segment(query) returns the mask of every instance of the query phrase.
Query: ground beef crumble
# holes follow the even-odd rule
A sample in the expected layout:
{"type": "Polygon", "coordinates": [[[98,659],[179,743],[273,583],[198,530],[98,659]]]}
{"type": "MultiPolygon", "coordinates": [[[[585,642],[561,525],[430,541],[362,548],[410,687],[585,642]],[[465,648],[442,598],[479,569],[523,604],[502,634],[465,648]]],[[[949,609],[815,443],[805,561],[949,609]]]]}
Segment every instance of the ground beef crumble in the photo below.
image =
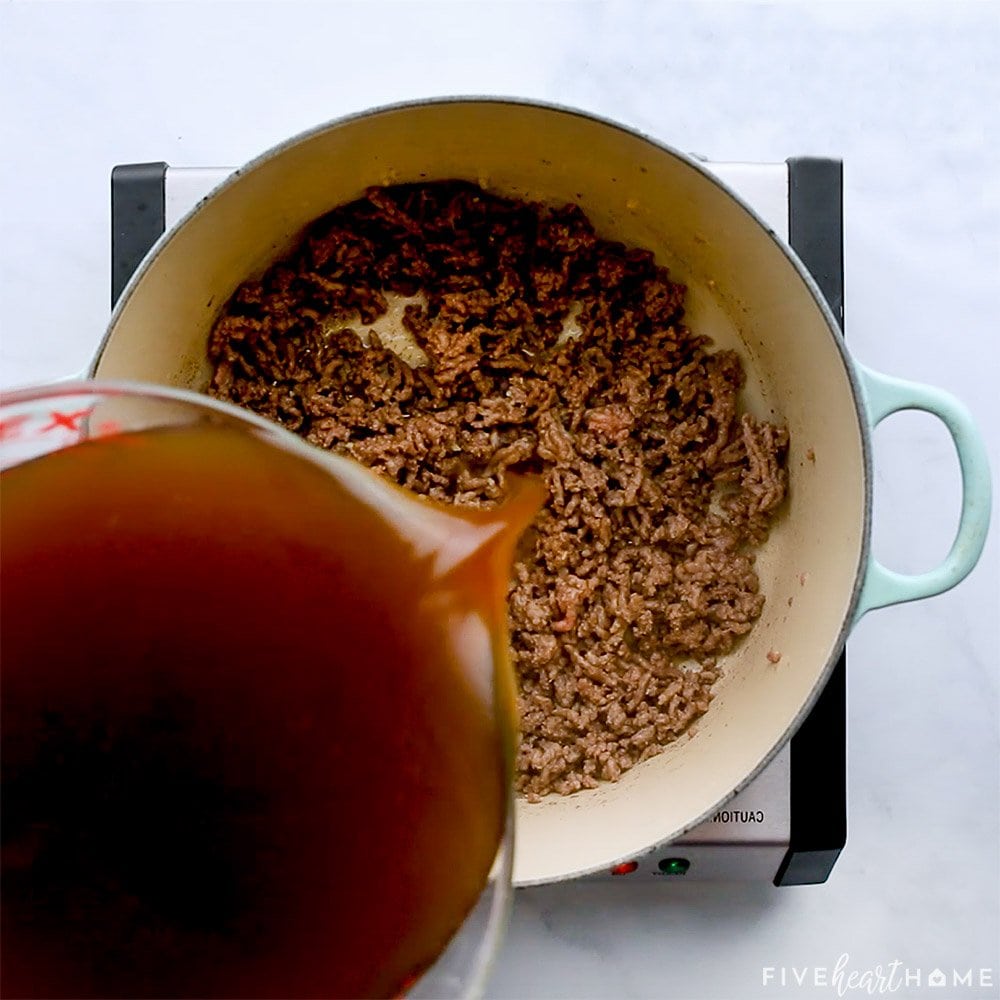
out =
{"type": "Polygon", "coordinates": [[[341,451],[419,494],[461,504],[489,506],[502,498],[510,470],[543,475],[549,499],[522,544],[509,595],[511,641],[519,681],[522,734],[516,785],[529,799],[591,787],[656,754],[708,709],[719,658],[750,630],[764,607],[753,558],[786,494],[787,430],[740,412],[737,396],[745,377],[737,354],[718,350],[683,324],[684,287],[672,281],[650,252],[599,238],[578,206],[551,208],[493,195],[462,181],[378,187],[316,221],[292,254],[237,290],[212,331],[207,351],[214,369],[210,393],[277,421],[323,448],[341,451]],[[427,363],[413,368],[372,335],[367,347],[359,335],[399,296],[412,298],[401,321],[427,357],[427,363]]]}

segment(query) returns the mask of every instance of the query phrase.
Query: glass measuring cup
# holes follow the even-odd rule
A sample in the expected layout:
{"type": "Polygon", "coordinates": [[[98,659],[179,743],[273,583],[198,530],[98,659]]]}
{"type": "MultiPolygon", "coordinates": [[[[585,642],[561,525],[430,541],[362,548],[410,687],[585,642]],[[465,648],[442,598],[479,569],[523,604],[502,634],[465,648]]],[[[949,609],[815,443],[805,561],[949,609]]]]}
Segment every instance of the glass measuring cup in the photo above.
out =
{"type": "MultiPolygon", "coordinates": [[[[245,443],[259,449],[253,456],[277,455],[297,468],[303,462],[345,501],[417,546],[416,562],[427,568],[427,613],[437,615],[460,611],[457,643],[463,646],[464,664],[478,669],[473,684],[494,725],[504,780],[499,826],[479,888],[461,923],[433,954],[426,954],[406,975],[393,981],[392,989],[411,997],[468,997],[481,992],[505,924],[510,901],[512,822],[510,803],[510,774],[513,731],[513,682],[506,656],[502,586],[516,536],[539,505],[531,487],[519,486],[506,506],[494,512],[474,512],[467,516],[423,502],[386,483],[349,460],[317,451],[282,429],[236,408],[183,391],[125,384],[80,383],[5,394],[0,402],[0,469],[4,474],[5,512],[4,605],[17,607],[17,592],[26,585],[16,572],[7,575],[10,541],[21,522],[11,515],[17,505],[14,473],[81,456],[89,458],[115,450],[114,461],[130,472],[153,473],[141,448],[161,439],[144,436],[151,432],[208,430],[235,455],[245,443]],[[479,607],[462,604],[466,592],[478,594],[479,607]]],[[[15,797],[13,811],[4,788],[5,924],[9,935],[18,925],[18,884],[32,889],[32,872],[44,861],[54,825],[49,816],[36,817],[15,829],[22,803],[15,797]]],[[[92,588],[93,571],[75,557],[47,562],[48,576],[39,583],[39,595],[72,592],[77,606],[92,588]]],[[[384,908],[394,907],[393,882],[383,867],[361,876],[370,860],[363,854],[339,858],[345,881],[362,890],[369,883],[373,894],[385,893],[384,908]]],[[[86,490],[47,491],[47,510],[74,518],[80,533],[95,533],[98,510],[81,520],[86,490]]],[[[4,624],[3,706],[10,713],[19,711],[18,666],[6,667],[17,654],[17,629],[4,624]]],[[[57,948],[46,954],[42,936],[28,942],[30,958],[57,978],[64,972],[72,978],[75,956],[57,948]]],[[[65,664],[74,644],[58,646],[55,627],[31,639],[31,647],[62,650],[51,662],[65,664]]],[[[36,700],[49,715],[60,708],[55,683],[36,700]]],[[[190,985],[197,995],[234,995],[223,980],[211,989],[190,985]]],[[[49,929],[73,929],[74,914],[65,909],[49,929]]],[[[143,555],[146,569],[154,575],[158,566],[155,546],[143,555]]],[[[20,975],[30,978],[33,971],[14,968],[4,955],[5,977],[20,975]]],[[[20,765],[16,745],[11,754],[5,740],[4,755],[14,771],[20,765]]],[[[164,494],[159,507],[175,509],[184,499],[164,494]]],[[[127,887],[133,910],[144,905],[141,892],[127,887]]],[[[40,553],[56,546],[51,533],[35,548],[40,553]]],[[[400,715],[394,724],[405,733],[414,722],[400,715]]],[[[80,758],[64,753],[58,774],[80,758]]],[[[245,978],[238,978],[240,996],[271,994],[248,992],[245,978]]],[[[234,542],[244,556],[251,545],[244,537],[234,542]]],[[[19,732],[9,713],[4,734],[19,732]]],[[[214,452],[218,466],[229,461],[226,451],[214,452]]],[[[102,730],[102,746],[115,744],[113,736],[102,730]]],[[[275,671],[294,671],[294,663],[278,663],[275,671]]],[[[232,503],[251,502],[232,490],[232,503]]],[[[176,531],[186,523],[181,516],[170,523],[176,531]]],[[[102,684],[100,668],[95,668],[94,686],[102,684]]],[[[306,517],[308,512],[286,511],[293,518],[306,517]]],[[[114,463],[104,466],[105,475],[114,475],[114,463]]],[[[174,593],[169,599],[182,602],[191,599],[174,593]]],[[[403,562],[390,568],[390,572],[403,573],[403,562]]],[[[199,697],[210,698],[210,692],[200,686],[199,697]]],[[[438,799],[447,798],[447,786],[437,793],[438,799]]],[[[50,872],[46,885],[51,893],[54,884],[50,872]]],[[[352,533],[360,532],[360,521],[352,523],[352,533]]],[[[74,986],[72,996],[88,994],[74,986]]],[[[269,642],[273,637],[266,627],[262,633],[269,642]]],[[[268,949],[266,938],[255,947],[268,949]]],[[[116,872],[117,886],[125,877],[116,872]]],[[[440,865],[442,858],[425,858],[440,865]]],[[[112,949],[120,961],[123,951],[112,949]]],[[[108,539],[116,538],[113,524],[108,539]]],[[[447,740],[448,732],[435,737],[447,740]]]]}

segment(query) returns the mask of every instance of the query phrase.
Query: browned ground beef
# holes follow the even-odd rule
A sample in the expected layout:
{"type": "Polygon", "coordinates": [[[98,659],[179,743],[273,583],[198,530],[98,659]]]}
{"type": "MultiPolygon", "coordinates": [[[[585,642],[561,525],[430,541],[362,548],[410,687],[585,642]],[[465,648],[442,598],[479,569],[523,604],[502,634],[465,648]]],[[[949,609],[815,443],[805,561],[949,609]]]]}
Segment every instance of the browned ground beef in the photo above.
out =
{"type": "Polygon", "coordinates": [[[740,358],[731,351],[715,351],[682,323],[684,287],[671,281],[650,252],[599,239],[579,207],[550,208],[492,195],[468,183],[440,182],[377,188],[315,222],[292,255],[237,290],[212,332],[208,349],[215,370],[210,393],[272,418],[316,444],[348,454],[417,493],[462,504],[489,506],[504,496],[507,470],[539,472],[548,486],[549,500],[522,545],[509,595],[511,639],[519,681],[522,731],[517,787],[530,797],[591,787],[658,753],[708,708],[719,656],[751,629],[763,606],[752,550],[763,541],[786,491],[787,430],[740,412],[737,396],[744,379],[740,358]],[[403,323],[428,356],[428,365],[412,368],[375,339],[368,348],[345,323],[364,328],[385,311],[389,292],[411,297],[420,291],[427,302],[407,305],[403,323]],[[567,322],[583,333],[561,337],[567,322]]]}

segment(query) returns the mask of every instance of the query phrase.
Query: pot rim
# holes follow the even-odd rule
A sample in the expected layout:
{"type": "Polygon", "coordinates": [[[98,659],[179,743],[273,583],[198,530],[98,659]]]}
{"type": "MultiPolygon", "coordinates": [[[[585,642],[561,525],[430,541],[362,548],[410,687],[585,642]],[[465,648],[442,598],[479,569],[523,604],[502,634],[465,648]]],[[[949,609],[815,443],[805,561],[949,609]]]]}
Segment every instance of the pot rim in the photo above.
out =
{"type": "MultiPolygon", "coordinates": [[[[847,609],[829,655],[810,692],[784,732],[752,770],[730,792],[702,814],[645,850],[674,839],[700,824],[752,782],[788,742],[811,711],[831,675],[855,621],[870,554],[872,511],[872,444],[861,381],[839,325],[819,286],[795,252],[735,190],[713,173],[696,158],[640,130],[600,115],[562,104],[525,97],[486,95],[443,95],[389,103],[338,116],[288,137],[240,166],[157,239],[128,282],[112,312],[107,328],[85,375],[92,380],[116,324],[145,275],[154,264],[169,241],[221,193],[239,182],[241,178],[293,148],[324,133],[370,117],[434,106],[473,105],[501,105],[537,109],[576,117],[637,138],[693,169],[731,199],[764,232],[797,274],[824,320],[848,380],[854,404],[857,431],[861,443],[863,494],[861,535],[854,581],[847,609]]],[[[604,870],[602,866],[544,881],[562,880],[604,870]]],[[[622,857],[633,857],[634,851],[622,857]]]]}

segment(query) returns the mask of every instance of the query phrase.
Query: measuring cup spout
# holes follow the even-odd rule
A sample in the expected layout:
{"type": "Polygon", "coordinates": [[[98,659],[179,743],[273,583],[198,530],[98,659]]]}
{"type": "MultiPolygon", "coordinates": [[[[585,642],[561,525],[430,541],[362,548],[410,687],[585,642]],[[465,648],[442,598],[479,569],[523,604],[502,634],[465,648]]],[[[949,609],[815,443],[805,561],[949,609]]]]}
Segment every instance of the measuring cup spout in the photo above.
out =
{"type": "Polygon", "coordinates": [[[392,483],[353,460],[342,456],[328,454],[323,456],[342,486],[380,513],[388,529],[396,531],[416,548],[418,556],[428,559],[431,579],[441,583],[454,575],[465,573],[473,563],[477,574],[506,582],[518,538],[530,524],[543,503],[546,488],[540,479],[507,474],[507,496],[497,507],[489,509],[464,508],[446,505],[416,495],[392,483]]]}

